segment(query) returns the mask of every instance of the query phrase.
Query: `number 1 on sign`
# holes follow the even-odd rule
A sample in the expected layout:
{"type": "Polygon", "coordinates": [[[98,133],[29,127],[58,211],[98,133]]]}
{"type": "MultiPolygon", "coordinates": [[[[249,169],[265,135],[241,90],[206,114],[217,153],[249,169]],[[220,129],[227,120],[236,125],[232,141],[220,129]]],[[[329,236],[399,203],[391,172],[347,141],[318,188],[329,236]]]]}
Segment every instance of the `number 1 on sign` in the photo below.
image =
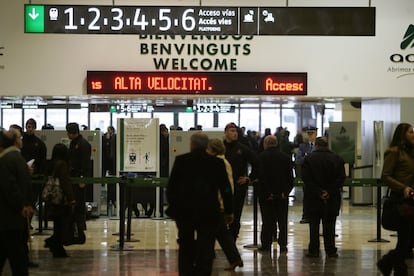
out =
{"type": "Polygon", "coordinates": [[[64,13],[68,15],[68,25],[65,25],[65,29],[68,30],[77,30],[78,28],[78,26],[76,25],[74,25],[74,10],[73,8],[69,8],[64,10],[64,13]]]}

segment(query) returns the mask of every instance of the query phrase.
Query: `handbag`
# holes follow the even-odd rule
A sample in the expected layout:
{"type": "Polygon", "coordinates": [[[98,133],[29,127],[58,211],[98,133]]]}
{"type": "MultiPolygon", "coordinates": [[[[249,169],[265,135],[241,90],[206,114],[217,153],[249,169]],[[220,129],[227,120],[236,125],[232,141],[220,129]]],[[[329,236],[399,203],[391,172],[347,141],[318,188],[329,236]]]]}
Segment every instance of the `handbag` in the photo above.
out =
{"type": "Polygon", "coordinates": [[[43,189],[42,194],[42,199],[47,203],[53,204],[56,205],[60,205],[64,204],[64,199],[65,199],[64,195],[63,190],[59,183],[59,179],[48,175],[48,179],[43,189]]]}
{"type": "Polygon", "coordinates": [[[381,219],[381,223],[384,229],[393,231],[397,231],[402,220],[410,224],[414,224],[414,198],[408,198],[406,199],[393,196],[390,196],[390,189],[388,189],[386,199],[384,200],[381,219]]]}
{"type": "Polygon", "coordinates": [[[400,218],[399,207],[400,201],[397,199],[393,197],[387,197],[384,201],[383,206],[381,220],[382,227],[387,230],[393,231],[397,231],[398,229],[399,222],[400,218]]]}

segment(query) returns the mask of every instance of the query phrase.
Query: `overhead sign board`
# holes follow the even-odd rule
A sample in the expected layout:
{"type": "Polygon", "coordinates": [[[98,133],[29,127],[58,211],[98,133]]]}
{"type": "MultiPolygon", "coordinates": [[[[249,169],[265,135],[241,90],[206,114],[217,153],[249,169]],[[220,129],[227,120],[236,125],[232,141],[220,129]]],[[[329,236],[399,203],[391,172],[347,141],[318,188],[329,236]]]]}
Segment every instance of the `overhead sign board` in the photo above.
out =
{"type": "Polygon", "coordinates": [[[343,36],[375,36],[375,7],[231,7],[221,6],[217,7],[203,6],[123,6],[83,5],[37,5],[25,4],[25,32],[30,33],[102,34],[133,34],[194,35],[320,35],[343,36]]]}
{"type": "Polygon", "coordinates": [[[221,95],[219,94],[236,95],[307,95],[307,73],[242,72],[141,72],[119,71],[87,71],[87,94],[127,94],[146,95],[169,94],[221,95]]]}

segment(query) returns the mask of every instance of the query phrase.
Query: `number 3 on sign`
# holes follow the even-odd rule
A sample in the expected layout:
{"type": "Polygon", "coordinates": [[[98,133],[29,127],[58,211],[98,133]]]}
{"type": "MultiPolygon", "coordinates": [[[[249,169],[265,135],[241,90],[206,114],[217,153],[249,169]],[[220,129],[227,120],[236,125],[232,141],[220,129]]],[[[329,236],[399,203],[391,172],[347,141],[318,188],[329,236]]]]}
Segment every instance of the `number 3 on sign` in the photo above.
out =
{"type": "Polygon", "coordinates": [[[135,26],[141,26],[141,30],[143,30],[144,31],[149,24],[149,23],[150,22],[146,21],[146,17],[144,13],[141,17],[140,15],[141,9],[139,8],[137,8],[135,12],[133,24],[135,26]]]}

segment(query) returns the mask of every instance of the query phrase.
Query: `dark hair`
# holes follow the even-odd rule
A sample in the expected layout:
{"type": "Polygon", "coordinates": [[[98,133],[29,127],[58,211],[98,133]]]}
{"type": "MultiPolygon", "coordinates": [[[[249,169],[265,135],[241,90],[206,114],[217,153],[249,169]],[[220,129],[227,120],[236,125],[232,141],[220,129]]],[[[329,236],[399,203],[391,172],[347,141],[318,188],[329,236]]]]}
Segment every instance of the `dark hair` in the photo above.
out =
{"type": "Polygon", "coordinates": [[[35,130],[37,126],[37,124],[36,120],[32,119],[34,118],[31,118],[27,120],[25,126],[29,125],[28,124],[32,125],[35,130]]]}
{"type": "Polygon", "coordinates": [[[69,176],[68,174],[69,158],[69,153],[68,149],[66,145],[62,143],[58,143],[56,144],[55,144],[52,150],[51,165],[49,173],[49,175],[53,175],[51,176],[58,178],[62,181],[70,181],[68,180],[69,176]]]}
{"type": "Polygon", "coordinates": [[[58,144],[55,144],[52,150],[52,155],[51,159],[52,161],[56,161],[60,160],[67,161],[69,160],[69,155],[68,148],[65,144],[61,143],[56,143],[58,144]]]}
{"type": "Polygon", "coordinates": [[[394,147],[394,146],[398,147],[400,150],[404,150],[406,151],[412,148],[413,146],[407,141],[406,134],[411,127],[412,129],[412,125],[407,123],[400,123],[396,128],[393,135],[390,145],[390,147],[394,147]]]}
{"type": "Polygon", "coordinates": [[[66,127],[67,132],[71,134],[79,134],[79,125],[76,123],[71,122],[73,123],[68,123],[66,127]]]}
{"type": "Polygon", "coordinates": [[[323,136],[321,137],[317,137],[315,141],[315,146],[319,147],[320,148],[327,148],[328,146],[328,142],[327,137],[323,136]]]}

